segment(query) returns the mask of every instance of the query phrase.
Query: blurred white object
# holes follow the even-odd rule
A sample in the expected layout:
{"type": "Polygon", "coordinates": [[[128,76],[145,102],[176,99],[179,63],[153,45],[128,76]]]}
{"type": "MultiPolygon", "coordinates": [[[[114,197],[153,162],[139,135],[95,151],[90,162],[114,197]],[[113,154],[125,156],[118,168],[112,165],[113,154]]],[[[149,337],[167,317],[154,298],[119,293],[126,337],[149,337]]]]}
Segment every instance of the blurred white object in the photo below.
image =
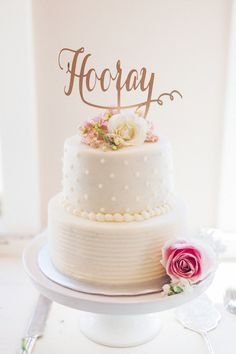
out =
{"type": "Polygon", "coordinates": [[[225,234],[224,232],[218,229],[201,228],[199,232],[195,234],[195,238],[206,243],[210,246],[212,247],[218,257],[220,257],[221,254],[225,253],[226,249],[225,234]]]}
{"type": "Polygon", "coordinates": [[[227,310],[231,313],[236,314],[236,289],[234,288],[227,288],[224,295],[224,305],[227,310]]]}
{"type": "Polygon", "coordinates": [[[176,317],[181,324],[186,328],[200,334],[206,342],[209,353],[214,354],[213,348],[209,340],[207,333],[212,330],[216,328],[221,318],[221,315],[206,295],[203,295],[187,304],[182,306],[176,310],[176,317]]]}

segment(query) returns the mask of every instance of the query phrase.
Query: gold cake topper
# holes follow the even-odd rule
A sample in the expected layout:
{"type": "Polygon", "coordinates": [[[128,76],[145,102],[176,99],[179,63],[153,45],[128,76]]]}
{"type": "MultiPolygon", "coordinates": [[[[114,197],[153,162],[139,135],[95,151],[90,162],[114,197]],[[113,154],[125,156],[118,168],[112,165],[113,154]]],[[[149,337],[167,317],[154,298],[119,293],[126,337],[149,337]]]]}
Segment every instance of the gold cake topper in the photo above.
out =
{"type": "Polygon", "coordinates": [[[78,89],[81,100],[86,104],[93,107],[107,110],[116,109],[119,111],[122,109],[127,109],[134,108],[136,111],[144,108],[144,117],[146,117],[148,113],[151,104],[156,103],[159,105],[163,105],[163,98],[168,97],[171,101],[174,100],[176,94],[182,98],[182,94],[177,90],[175,89],[170,92],[162,92],[157,98],[153,98],[153,91],[155,76],[156,75],[152,72],[149,76],[146,68],[143,66],[139,72],[135,69],[131,69],[124,78],[124,72],[121,65],[121,61],[117,59],[116,66],[116,71],[114,75],[109,68],[102,69],[100,76],[93,67],[87,68],[89,58],[92,57],[90,53],[83,56],[85,51],[84,46],[76,50],[68,48],[61,49],[58,56],[58,64],[61,70],[66,69],[66,73],[68,74],[69,78],[68,86],[64,86],[64,92],[68,97],[72,92],[75,85],[76,79],[78,79],[78,89]],[[85,92],[93,92],[98,82],[100,84],[100,88],[102,92],[108,91],[112,82],[114,82],[116,91],[116,105],[108,106],[94,103],[85,98],[85,92]],[[143,101],[129,105],[122,104],[121,100],[121,96],[123,89],[127,92],[139,90],[147,94],[146,99],[143,101]],[[62,65],[62,55],[66,53],[70,55],[66,65],[62,65]],[[79,67],[79,60],[81,57],[81,63],[79,67]]]}

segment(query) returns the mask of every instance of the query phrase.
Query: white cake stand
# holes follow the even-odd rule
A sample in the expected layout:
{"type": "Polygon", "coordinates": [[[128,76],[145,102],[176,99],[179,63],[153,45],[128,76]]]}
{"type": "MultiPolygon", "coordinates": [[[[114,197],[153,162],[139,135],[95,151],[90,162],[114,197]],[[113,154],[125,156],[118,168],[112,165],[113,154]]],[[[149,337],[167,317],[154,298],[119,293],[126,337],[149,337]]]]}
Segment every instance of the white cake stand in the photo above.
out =
{"type": "Polygon", "coordinates": [[[156,336],[160,329],[161,325],[158,312],[170,309],[176,307],[194,299],[205,291],[211,283],[213,279],[213,274],[193,288],[192,291],[168,297],[164,297],[162,293],[157,293],[134,296],[110,296],[89,294],[69,289],[51,280],[43,274],[38,265],[38,256],[40,251],[47,241],[45,233],[38,236],[29,244],[24,253],[23,260],[26,271],[29,276],[40,293],[54,301],[69,307],[84,311],[80,317],[80,331],[90,339],[97,343],[113,347],[127,347],[136,346],[147,342],[156,336]]]}

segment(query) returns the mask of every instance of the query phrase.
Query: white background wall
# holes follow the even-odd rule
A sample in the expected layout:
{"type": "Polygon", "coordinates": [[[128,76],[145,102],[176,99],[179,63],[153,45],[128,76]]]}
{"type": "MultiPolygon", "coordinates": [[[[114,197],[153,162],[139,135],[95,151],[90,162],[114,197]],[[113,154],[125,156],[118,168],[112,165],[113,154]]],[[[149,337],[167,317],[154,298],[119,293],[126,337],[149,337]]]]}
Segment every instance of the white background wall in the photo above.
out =
{"type": "Polygon", "coordinates": [[[81,103],[78,92],[67,98],[62,91],[67,80],[57,65],[57,56],[60,49],[64,47],[78,48],[84,46],[92,55],[97,68],[113,67],[118,57],[126,67],[140,67],[144,65],[156,73],[156,93],[177,87],[183,94],[183,100],[177,100],[162,107],[152,107],[150,114],[160,132],[168,136],[173,145],[175,165],[176,188],[188,204],[190,221],[192,225],[216,226],[221,153],[223,112],[226,64],[231,1],[221,0],[204,0],[128,1],[93,0],[84,1],[80,0],[50,1],[33,1],[33,15],[37,85],[38,111],[38,123],[39,131],[42,203],[44,222],[46,222],[45,210],[49,198],[60,190],[62,145],[66,137],[75,134],[77,124],[97,113],[93,110],[81,103]]]}
{"type": "Polygon", "coordinates": [[[223,147],[223,154],[221,178],[221,183],[219,203],[219,227],[235,233],[236,229],[235,205],[236,197],[236,138],[235,140],[236,132],[236,64],[236,1],[233,1],[232,16],[230,35],[229,62],[227,73],[226,98],[226,105],[225,105],[223,147]]]}
{"type": "Polygon", "coordinates": [[[40,207],[38,171],[37,138],[37,134],[36,129],[37,125],[34,106],[34,93],[33,78],[32,57],[31,0],[20,1],[14,0],[0,0],[0,7],[0,83],[0,138],[2,157],[3,201],[3,205],[4,225],[0,224],[0,231],[21,232],[29,233],[38,231],[40,227],[40,207]]]}
{"type": "Polygon", "coordinates": [[[4,210],[13,228],[34,231],[47,224],[47,200],[61,189],[61,158],[64,139],[68,136],[75,134],[77,124],[94,115],[96,111],[82,104],[77,93],[69,97],[64,96],[63,90],[66,80],[57,65],[57,56],[60,49],[66,46],[73,48],[85,47],[93,56],[93,62],[99,70],[107,66],[113,68],[118,57],[127,69],[145,66],[156,73],[156,86],[154,93],[177,88],[183,93],[183,100],[177,100],[162,107],[154,105],[149,114],[159,131],[171,140],[174,152],[176,187],[188,204],[190,223],[194,226],[215,226],[217,222],[218,196],[220,181],[220,165],[222,146],[223,110],[231,0],[147,0],[114,1],[108,0],[59,0],[32,0],[33,32],[34,53],[36,74],[36,115],[34,115],[34,92],[32,83],[31,40],[30,1],[1,0],[0,38],[1,42],[0,74],[1,78],[0,95],[1,140],[3,155],[4,210]]]}

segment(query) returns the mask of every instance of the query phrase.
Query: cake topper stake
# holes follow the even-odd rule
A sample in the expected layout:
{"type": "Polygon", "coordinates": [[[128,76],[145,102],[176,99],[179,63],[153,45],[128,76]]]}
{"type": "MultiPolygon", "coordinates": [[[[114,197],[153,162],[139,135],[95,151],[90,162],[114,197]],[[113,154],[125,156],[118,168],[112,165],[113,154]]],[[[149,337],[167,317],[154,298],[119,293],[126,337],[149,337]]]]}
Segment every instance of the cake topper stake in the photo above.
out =
{"type": "Polygon", "coordinates": [[[157,98],[153,98],[153,91],[155,76],[152,72],[148,78],[147,68],[143,67],[139,72],[135,69],[130,70],[124,80],[124,75],[120,60],[117,60],[116,65],[116,72],[114,76],[109,68],[103,69],[100,76],[94,68],[87,69],[88,60],[91,56],[91,53],[85,55],[82,59],[80,68],[78,62],[81,56],[82,57],[85,50],[83,46],[76,50],[69,48],[64,48],[59,52],[58,59],[58,64],[61,70],[65,69],[61,62],[61,55],[67,53],[72,54],[72,58],[67,61],[66,68],[66,72],[69,76],[69,85],[64,87],[64,93],[68,96],[72,93],[75,83],[75,79],[78,79],[78,88],[80,97],[83,102],[88,105],[97,108],[110,110],[115,108],[119,111],[122,109],[128,109],[132,108],[136,111],[144,107],[144,117],[146,117],[148,113],[151,104],[156,103],[159,105],[163,105],[163,98],[168,97],[171,101],[174,100],[176,94],[182,98],[182,94],[177,90],[173,90],[170,92],[162,92],[157,98]],[[112,82],[114,81],[117,95],[117,104],[110,106],[95,103],[88,101],[85,97],[85,88],[88,92],[92,92],[95,88],[98,82],[100,83],[100,87],[103,92],[108,91],[112,82]],[[147,93],[146,100],[129,105],[121,104],[121,93],[124,88],[127,92],[139,90],[147,93]]]}

